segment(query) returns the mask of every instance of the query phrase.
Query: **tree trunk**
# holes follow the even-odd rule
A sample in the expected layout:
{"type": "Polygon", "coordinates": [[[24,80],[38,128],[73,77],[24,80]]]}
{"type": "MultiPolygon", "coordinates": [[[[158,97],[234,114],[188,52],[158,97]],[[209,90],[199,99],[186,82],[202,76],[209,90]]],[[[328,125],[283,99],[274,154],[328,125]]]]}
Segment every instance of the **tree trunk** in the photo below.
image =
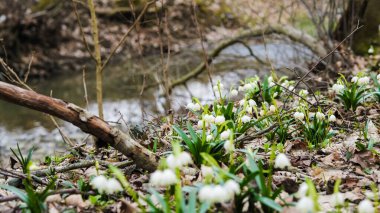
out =
{"type": "Polygon", "coordinates": [[[338,24],[338,25],[335,31],[335,40],[342,40],[355,28],[358,23],[363,26],[359,31],[354,34],[351,40],[350,45],[353,50],[356,54],[366,54],[370,46],[373,45],[379,47],[380,39],[379,29],[380,21],[380,17],[379,13],[380,9],[380,0],[350,0],[344,13],[338,24]]]}
{"type": "Polygon", "coordinates": [[[157,168],[159,158],[153,153],[138,143],[127,134],[114,127],[111,126],[103,120],[96,116],[91,114],[85,110],[71,103],[68,103],[62,100],[53,98],[9,84],[4,82],[0,82],[0,99],[22,106],[52,115],[73,124],[78,127],[83,131],[90,134],[107,143],[131,159],[136,163],[137,167],[145,169],[151,172],[157,168]]]}

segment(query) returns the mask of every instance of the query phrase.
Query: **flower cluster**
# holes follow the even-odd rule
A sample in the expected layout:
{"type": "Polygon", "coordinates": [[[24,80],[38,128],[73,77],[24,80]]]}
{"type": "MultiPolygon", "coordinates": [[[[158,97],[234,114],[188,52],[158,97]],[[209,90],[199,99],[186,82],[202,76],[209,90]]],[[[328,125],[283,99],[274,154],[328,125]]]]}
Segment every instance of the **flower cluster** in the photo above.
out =
{"type": "Polygon", "coordinates": [[[206,185],[201,188],[198,195],[200,201],[204,202],[213,203],[220,203],[230,201],[235,195],[240,193],[240,187],[238,183],[236,181],[232,180],[228,180],[224,185],[206,185]]]}
{"type": "Polygon", "coordinates": [[[90,183],[93,188],[98,190],[99,194],[100,193],[112,194],[124,190],[119,182],[119,181],[114,178],[107,179],[105,176],[101,175],[99,175],[92,179],[92,180],[90,183]]]}
{"type": "Polygon", "coordinates": [[[182,152],[176,155],[172,154],[171,154],[167,157],[166,162],[169,168],[173,169],[177,168],[181,168],[190,164],[193,162],[191,157],[189,153],[185,152],[182,152]]]}
{"type": "Polygon", "coordinates": [[[168,169],[162,171],[161,170],[157,170],[151,174],[150,181],[151,184],[155,186],[167,186],[176,184],[178,181],[178,180],[175,174],[172,170],[168,169]]]}

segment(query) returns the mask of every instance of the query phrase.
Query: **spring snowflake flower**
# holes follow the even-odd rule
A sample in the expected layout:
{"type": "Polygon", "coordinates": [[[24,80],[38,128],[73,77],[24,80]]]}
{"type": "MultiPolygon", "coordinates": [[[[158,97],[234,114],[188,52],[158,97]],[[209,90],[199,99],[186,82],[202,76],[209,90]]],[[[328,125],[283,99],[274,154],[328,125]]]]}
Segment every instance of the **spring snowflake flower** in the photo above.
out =
{"type": "Polygon", "coordinates": [[[238,89],[239,92],[244,92],[244,90],[245,90],[243,86],[239,86],[238,89]]]}
{"type": "Polygon", "coordinates": [[[229,200],[231,198],[226,190],[226,189],[219,185],[213,186],[215,185],[208,185],[210,186],[205,186],[201,188],[198,195],[200,200],[208,202],[212,204],[212,203],[225,202],[229,200]]]}
{"type": "Polygon", "coordinates": [[[220,134],[220,138],[223,140],[225,140],[229,139],[229,138],[231,134],[231,129],[230,131],[229,129],[224,131],[220,134]]]}
{"type": "Polygon", "coordinates": [[[341,93],[344,89],[345,88],[344,85],[339,84],[335,84],[332,86],[332,90],[337,94],[341,93]]]}
{"type": "Polygon", "coordinates": [[[248,107],[247,106],[246,111],[248,114],[252,114],[253,112],[253,111],[252,107],[248,107]]]}
{"type": "Polygon", "coordinates": [[[331,202],[332,206],[336,207],[337,206],[343,206],[344,204],[345,199],[342,193],[338,192],[336,194],[335,192],[332,196],[332,198],[331,202]]]}
{"type": "Polygon", "coordinates": [[[268,82],[273,82],[273,77],[271,76],[269,77],[268,78],[268,82]]]}
{"type": "Polygon", "coordinates": [[[260,110],[259,114],[261,115],[259,116],[264,116],[265,115],[265,111],[264,110],[260,110]]]}
{"type": "Polygon", "coordinates": [[[273,113],[276,111],[276,107],[274,105],[270,105],[269,110],[272,114],[273,113]]]}
{"type": "Polygon", "coordinates": [[[212,115],[206,114],[205,116],[204,114],[204,119],[206,122],[207,123],[214,123],[215,121],[215,117],[212,115]]]}
{"type": "Polygon", "coordinates": [[[248,102],[250,107],[258,106],[257,105],[257,104],[254,100],[250,99],[248,102]]]}
{"type": "Polygon", "coordinates": [[[244,91],[250,90],[254,88],[254,86],[252,84],[248,83],[244,85],[244,91]]]}
{"type": "Polygon", "coordinates": [[[336,122],[336,116],[334,115],[330,115],[328,119],[329,122],[336,122]]]}
{"type": "Polygon", "coordinates": [[[167,186],[176,184],[177,182],[178,181],[176,176],[172,170],[168,169],[167,169],[163,171],[159,170],[156,171],[151,174],[150,181],[151,184],[157,186],[167,186]]]}
{"type": "Polygon", "coordinates": [[[281,153],[279,153],[276,157],[274,166],[275,168],[284,169],[291,166],[291,164],[288,158],[285,154],[281,153]]]}
{"type": "Polygon", "coordinates": [[[378,74],[377,77],[377,81],[380,81],[380,74],[378,74]]]}
{"type": "Polygon", "coordinates": [[[304,97],[308,95],[309,94],[307,90],[300,90],[299,93],[300,96],[304,97]]]}
{"type": "Polygon", "coordinates": [[[356,83],[357,83],[359,78],[356,76],[354,76],[351,80],[351,82],[356,83]]]}
{"type": "Polygon", "coordinates": [[[360,78],[359,78],[357,83],[359,83],[357,84],[361,86],[369,84],[370,78],[368,77],[362,77],[360,78]]]}
{"type": "Polygon", "coordinates": [[[185,152],[181,152],[181,153],[176,156],[177,155],[171,154],[169,155],[166,160],[168,167],[172,169],[179,168],[183,168],[183,167],[188,165],[192,163],[193,162],[191,157],[189,153],[185,152]]]}
{"type": "Polygon", "coordinates": [[[210,134],[206,136],[206,141],[211,141],[213,139],[213,135],[210,134]]]}
{"type": "Polygon", "coordinates": [[[238,95],[238,91],[235,89],[234,89],[230,91],[230,97],[236,97],[238,95]]]}
{"type": "Polygon", "coordinates": [[[233,141],[229,140],[227,140],[224,144],[224,149],[229,153],[234,151],[235,149],[235,147],[233,141]]]}
{"type": "Polygon", "coordinates": [[[308,187],[307,183],[303,182],[305,183],[302,183],[299,187],[298,192],[297,190],[296,196],[297,198],[301,198],[306,197],[308,190],[309,187],[308,187]]]}
{"type": "Polygon", "coordinates": [[[358,206],[358,212],[361,213],[373,213],[375,212],[375,208],[373,206],[371,201],[367,199],[364,199],[366,200],[361,201],[358,206]]]}
{"type": "Polygon", "coordinates": [[[213,169],[210,167],[206,166],[202,164],[201,167],[201,172],[204,178],[205,177],[212,177],[213,175],[213,169]]]}
{"type": "Polygon", "coordinates": [[[322,120],[326,117],[325,116],[322,112],[316,112],[316,114],[315,115],[318,120],[322,120]]]}
{"type": "Polygon", "coordinates": [[[246,102],[246,101],[247,100],[243,99],[239,101],[239,105],[242,106],[244,106],[246,102]]]}
{"type": "Polygon", "coordinates": [[[300,112],[295,112],[293,116],[294,118],[302,121],[303,120],[305,116],[304,113],[300,112]]]}
{"type": "Polygon", "coordinates": [[[312,199],[308,197],[304,197],[302,198],[297,202],[296,207],[299,211],[299,212],[304,213],[314,212],[314,203],[312,199]]]}
{"type": "Polygon", "coordinates": [[[201,105],[198,103],[193,104],[195,103],[190,103],[185,107],[188,109],[194,111],[199,111],[201,109],[201,105]]]}
{"type": "Polygon", "coordinates": [[[122,191],[123,189],[121,185],[118,180],[114,179],[116,178],[112,178],[108,180],[106,185],[108,186],[106,188],[105,191],[107,194],[112,194],[116,192],[122,191]]]}
{"type": "Polygon", "coordinates": [[[241,119],[242,123],[246,123],[250,122],[251,118],[249,116],[245,115],[244,116],[243,115],[241,119]]]}
{"type": "Polygon", "coordinates": [[[93,188],[98,190],[100,194],[101,193],[102,193],[106,191],[107,189],[107,182],[108,182],[106,177],[102,175],[98,176],[97,176],[91,180],[90,184],[93,188]]]}
{"type": "Polygon", "coordinates": [[[294,86],[289,86],[288,90],[291,91],[293,91],[295,89],[294,86]]]}
{"type": "Polygon", "coordinates": [[[240,191],[240,186],[236,181],[229,179],[231,180],[228,180],[224,185],[225,190],[226,188],[227,193],[229,193],[230,197],[232,197],[236,194],[240,194],[241,190],[240,191]]]}
{"type": "Polygon", "coordinates": [[[373,54],[374,53],[374,49],[373,45],[370,45],[370,48],[368,50],[368,54],[373,54]]]}
{"type": "Polygon", "coordinates": [[[220,125],[221,124],[225,122],[225,117],[223,116],[217,116],[215,119],[215,123],[220,125]]]}

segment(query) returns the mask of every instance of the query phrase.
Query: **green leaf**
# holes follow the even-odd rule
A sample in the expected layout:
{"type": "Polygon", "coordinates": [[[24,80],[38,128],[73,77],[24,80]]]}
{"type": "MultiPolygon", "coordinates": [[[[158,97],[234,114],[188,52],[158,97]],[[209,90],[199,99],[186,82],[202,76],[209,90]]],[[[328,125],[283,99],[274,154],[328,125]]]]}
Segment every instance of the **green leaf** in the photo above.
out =
{"type": "Polygon", "coordinates": [[[259,197],[259,199],[258,200],[263,204],[279,212],[283,212],[282,211],[283,208],[273,200],[267,197],[259,197]]]}
{"type": "Polygon", "coordinates": [[[0,187],[1,188],[2,188],[6,190],[10,191],[16,195],[18,197],[24,202],[26,203],[30,200],[29,199],[26,193],[19,189],[15,187],[9,185],[5,185],[1,184],[0,187]]]}
{"type": "Polygon", "coordinates": [[[219,168],[219,164],[217,162],[210,154],[203,152],[201,153],[200,154],[205,162],[206,162],[212,166],[214,166],[218,168],[219,168]]]}

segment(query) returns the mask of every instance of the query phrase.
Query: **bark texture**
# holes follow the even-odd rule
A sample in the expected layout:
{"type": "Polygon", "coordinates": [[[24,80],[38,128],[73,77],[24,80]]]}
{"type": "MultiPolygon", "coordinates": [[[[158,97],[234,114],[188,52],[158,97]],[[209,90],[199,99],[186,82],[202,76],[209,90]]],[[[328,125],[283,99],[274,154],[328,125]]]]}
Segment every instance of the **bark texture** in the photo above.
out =
{"type": "Polygon", "coordinates": [[[35,110],[46,113],[66,121],[78,127],[83,131],[90,134],[107,143],[134,161],[137,167],[145,169],[151,172],[157,168],[158,162],[158,157],[153,153],[138,143],[127,134],[114,127],[110,126],[107,122],[79,107],[74,104],[66,102],[62,100],[53,98],[9,84],[4,82],[0,82],[0,99],[22,106],[35,110]]]}

